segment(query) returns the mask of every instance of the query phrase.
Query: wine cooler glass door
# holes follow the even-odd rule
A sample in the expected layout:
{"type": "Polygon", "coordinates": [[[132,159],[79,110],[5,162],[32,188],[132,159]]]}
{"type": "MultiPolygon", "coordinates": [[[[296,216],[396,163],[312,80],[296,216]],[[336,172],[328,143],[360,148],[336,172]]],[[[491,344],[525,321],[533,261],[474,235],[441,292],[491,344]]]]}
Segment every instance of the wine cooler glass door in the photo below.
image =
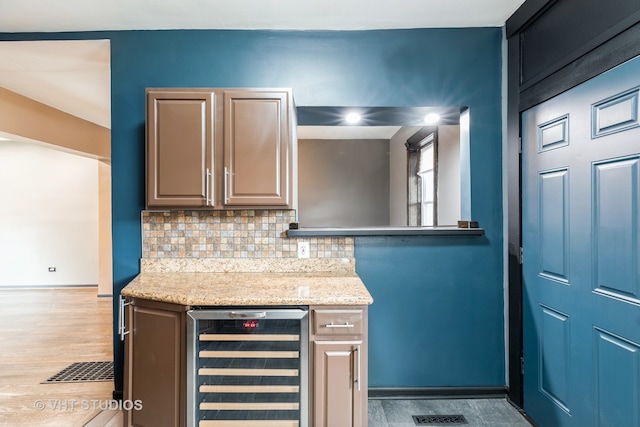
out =
{"type": "Polygon", "coordinates": [[[188,425],[202,427],[241,426],[246,427],[307,427],[308,420],[308,309],[274,309],[264,310],[252,308],[232,310],[192,310],[188,312],[188,335],[187,382],[188,425]]]}

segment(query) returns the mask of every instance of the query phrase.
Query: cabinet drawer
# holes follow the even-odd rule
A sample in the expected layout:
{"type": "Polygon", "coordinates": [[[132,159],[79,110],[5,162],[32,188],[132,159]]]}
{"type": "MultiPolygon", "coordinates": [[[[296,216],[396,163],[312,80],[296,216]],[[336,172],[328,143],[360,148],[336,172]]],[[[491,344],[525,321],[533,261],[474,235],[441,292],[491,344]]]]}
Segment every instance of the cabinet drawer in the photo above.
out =
{"type": "Polygon", "coordinates": [[[363,333],[363,310],[347,310],[317,309],[313,311],[314,318],[313,323],[314,330],[313,333],[317,335],[359,335],[363,333]]]}

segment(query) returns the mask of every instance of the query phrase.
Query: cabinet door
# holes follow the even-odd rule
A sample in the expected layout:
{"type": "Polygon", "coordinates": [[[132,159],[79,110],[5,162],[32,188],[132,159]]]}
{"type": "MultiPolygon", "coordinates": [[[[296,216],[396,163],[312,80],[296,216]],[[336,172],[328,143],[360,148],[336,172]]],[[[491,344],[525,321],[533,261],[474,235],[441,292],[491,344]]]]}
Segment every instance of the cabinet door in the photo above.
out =
{"type": "Polygon", "coordinates": [[[337,341],[315,341],[314,346],[314,404],[313,425],[317,427],[360,427],[364,425],[363,414],[364,410],[362,405],[367,403],[363,396],[366,392],[366,387],[362,382],[362,341],[345,342],[337,341]]]}
{"type": "Polygon", "coordinates": [[[280,91],[240,90],[242,91],[224,91],[224,205],[229,206],[286,206],[290,205],[291,159],[291,137],[289,112],[290,104],[290,91],[280,91]]]}
{"type": "Polygon", "coordinates": [[[149,90],[147,96],[147,207],[204,207],[213,205],[213,187],[212,182],[214,127],[214,94],[210,91],[153,91],[149,90]]]}
{"type": "Polygon", "coordinates": [[[145,427],[168,426],[185,426],[185,356],[186,350],[185,335],[186,321],[183,307],[159,303],[142,303],[138,306],[135,301],[127,309],[127,328],[129,332],[125,340],[125,401],[140,401],[143,409],[126,411],[126,426],[145,427]]]}

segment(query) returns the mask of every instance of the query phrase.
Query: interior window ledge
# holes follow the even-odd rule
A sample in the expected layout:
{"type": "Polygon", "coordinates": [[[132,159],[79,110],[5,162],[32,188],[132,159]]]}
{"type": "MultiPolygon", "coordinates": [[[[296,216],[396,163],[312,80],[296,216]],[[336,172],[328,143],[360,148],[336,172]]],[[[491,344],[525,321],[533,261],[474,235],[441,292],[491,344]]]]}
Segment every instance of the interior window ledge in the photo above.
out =
{"type": "Polygon", "coordinates": [[[453,226],[424,227],[408,226],[402,227],[383,226],[379,227],[303,227],[296,229],[290,229],[286,232],[288,237],[311,237],[334,236],[483,236],[486,231],[482,228],[460,228],[453,226]]]}

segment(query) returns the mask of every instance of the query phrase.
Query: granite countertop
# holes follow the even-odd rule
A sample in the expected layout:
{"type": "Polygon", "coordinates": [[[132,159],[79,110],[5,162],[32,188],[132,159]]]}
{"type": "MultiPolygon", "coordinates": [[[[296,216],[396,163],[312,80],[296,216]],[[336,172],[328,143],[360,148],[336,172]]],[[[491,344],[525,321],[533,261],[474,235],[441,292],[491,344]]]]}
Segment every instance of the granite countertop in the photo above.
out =
{"type": "Polygon", "coordinates": [[[292,272],[147,272],[143,271],[120,292],[124,296],[192,306],[265,306],[288,305],[367,305],[372,303],[373,299],[361,280],[355,273],[309,272],[300,273],[292,272]]]}

